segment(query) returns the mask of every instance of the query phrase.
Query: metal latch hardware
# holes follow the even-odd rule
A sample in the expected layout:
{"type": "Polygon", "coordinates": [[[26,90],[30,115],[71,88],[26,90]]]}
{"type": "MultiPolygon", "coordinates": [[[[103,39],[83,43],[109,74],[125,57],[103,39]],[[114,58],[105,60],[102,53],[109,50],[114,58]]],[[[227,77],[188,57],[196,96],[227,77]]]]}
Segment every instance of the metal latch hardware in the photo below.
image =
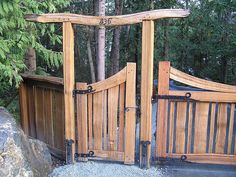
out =
{"type": "Polygon", "coordinates": [[[177,100],[185,100],[187,101],[191,99],[192,101],[191,97],[191,93],[189,92],[187,92],[184,96],[170,95],[156,95],[152,97],[152,103],[156,103],[158,99],[162,99],[177,100]]]}
{"type": "Polygon", "coordinates": [[[74,142],[75,141],[71,139],[67,139],[65,140],[66,150],[66,163],[69,164],[73,163],[72,150],[72,145],[74,142]]]}
{"type": "Polygon", "coordinates": [[[148,168],[148,165],[147,167],[148,163],[147,164],[148,160],[148,156],[147,153],[148,149],[148,145],[152,144],[151,143],[150,141],[141,141],[140,143],[142,146],[142,158],[141,156],[142,160],[141,159],[142,163],[140,165],[141,168],[148,168]]]}
{"type": "Polygon", "coordinates": [[[88,94],[96,91],[94,90],[93,90],[92,86],[88,86],[86,90],[79,90],[77,89],[73,90],[73,96],[75,96],[77,94],[88,94]]]}

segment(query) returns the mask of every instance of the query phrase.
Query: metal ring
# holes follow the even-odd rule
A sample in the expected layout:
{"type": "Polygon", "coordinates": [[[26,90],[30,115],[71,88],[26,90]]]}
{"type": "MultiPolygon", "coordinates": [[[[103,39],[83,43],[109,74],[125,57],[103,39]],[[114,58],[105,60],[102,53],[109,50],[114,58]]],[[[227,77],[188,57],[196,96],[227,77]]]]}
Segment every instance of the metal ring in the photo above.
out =
{"type": "Polygon", "coordinates": [[[186,98],[190,98],[191,97],[191,93],[189,92],[188,91],[185,95],[186,98]]]}
{"type": "Polygon", "coordinates": [[[187,157],[186,155],[182,155],[180,159],[182,160],[180,161],[184,161],[188,158],[187,157]]]}
{"type": "Polygon", "coordinates": [[[90,156],[88,157],[92,157],[94,155],[94,151],[89,151],[88,155],[90,156]]]}

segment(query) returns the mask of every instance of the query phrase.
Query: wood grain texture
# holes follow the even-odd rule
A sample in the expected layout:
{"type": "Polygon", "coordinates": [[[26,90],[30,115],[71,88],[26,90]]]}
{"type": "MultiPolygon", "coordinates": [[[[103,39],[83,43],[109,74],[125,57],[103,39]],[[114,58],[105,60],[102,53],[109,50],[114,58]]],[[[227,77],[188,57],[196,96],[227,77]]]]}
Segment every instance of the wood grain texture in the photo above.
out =
{"type": "MultiPolygon", "coordinates": [[[[88,137],[87,114],[87,94],[78,94],[76,99],[77,111],[77,128],[78,136],[77,134],[78,140],[78,150],[77,148],[78,153],[87,153],[88,151],[88,137]]],[[[76,83],[76,88],[79,90],[86,90],[87,88],[87,83],[76,83]]],[[[82,158],[78,160],[86,161],[87,160],[86,158],[82,158]]]]}
{"type": "Polygon", "coordinates": [[[119,86],[118,86],[108,89],[108,150],[113,151],[117,150],[117,120],[118,102],[119,86]]]}
{"type": "Polygon", "coordinates": [[[46,89],[44,91],[44,109],[45,125],[45,142],[49,145],[53,147],[54,145],[53,138],[54,140],[53,127],[53,117],[52,108],[53,110],[52,103],[52,90],[46,89]]]}
{"type": "MultiPolygon", "coordinates": [[[[168,106],[168,100],[159,100],[158,102],[158,106],[157,111],[158,109],[157,116],[157,129],[156,148],[157,146],[156,152],[156,156],[161,157],[166,157],[166,142],[167,130],[167,126],[168,106]]],[[[166,62],[159,62],[159,66],[158,83],[158,94],[161,95],[168,95],[169,93],[169,82],[170,66],[170,62],[164,61],[166,62]]]]}
{"type": "Polygon", "coordinates": [[[103,107],[103,149],[106,150],[107,150],[107,144],[108,146],[107,141],[107,90],[104,90],[103,93],[103,104],[104,102],[103,107]]]}
{"type": "Polygon", "coordinates": [[[185,155],[187,157],[186,161],[198,163],[202,163],[207,164],[207,163],[214,164],[219,164],[232,165],[236,165],[236,156],[234,155],[226,155],[220,154],[202,153],[198,153],[196,154],[170,154],[169,157],[172,158],[178,158],[178,159],[183,155],[185,155]]]}
{"type": "Polygon", "coordinates": [[[191,151],[192,136],[192,128],[193,116],[193,112],[192,114],[193,110],[193,103],[190,102],[189,105],[189,111],[188,115],[189,114],[188,129],[187,145],[187,153],[190,153],[191,151]]]}
{"type": "Polygon", "coordinates": [[[134,164],[135,162],[135,137],[136,113],[136,89],[135,91],[136,83],[136,64],[132,63],[128,63],[127,66],[127,72],[126,91],[126,108],[125,118],[126,116],[125,123],[125,130],[126,134],[125,143],[125,164],[134,164]]]}
{"type": "Polygon", "coordinates": [[[94,141],[94,150],[102,150],[102,133],[103,115],[103,92],[98,92],[94,94],[93,95],[93,123],[94,141]]]}
{"type": "MultiPolygon", "coordinates": [[[[236,102],[236,95],[235,93],[231,93],[213,92],[209,92],[195,91],[191,91],[191,99],[192,99],[203,102],[225,102],[227,103],[236,102]]],[[[170,90],[169,94],[172,95],[183,96],[187,95],[185,94],[190,92],[188,91],[182,91],[170,90]]]]}
{"type": "MultiPolygon", "coordinates": [[[[195,77],[187,74],[176,69],[172,67],[171,66],[170,73],[170,78],[181,83],[194,87],[195,87],[208,90],[217,91],[221,92],[236,93],[236,86],[233,86],[219,83],[206,80],[195,77]]],[[[207,96],[206,94],[205,96],[207,96]]]]}
{"type": "Polygon", "coordinates": [[[37,138],[36,130],[35,113],[35,88],[36,87],[28,85],[30,86],[27,86],[27,95],[28,109],[29,123],[30,129],[30,133],[29,135],[34,138],[37,138]]]}
{"type": "Polygon", "coordinates": [[[215,152],[218,154],[224,154],[225,143],[226,137],[227,120],[227,104],[221,103],[220,103],[218,107],[218,113],[217,126],[216,143],[215,152]]]}
{"type": "Polygon", "coordinates": [[[89,128],[88,132],[89,136],[88,134],[89,144],[89,149],[93,149],[93,96],[94,95],[90,94],[88,96],[88,130],[89,128]]]}
{"type": "Polygon", "coordinates": [[[213,143],[214,137],[215,121],[215,115],[216,107],[216,103],[212,103],[211,108],[210,124],[210,128],[209,139],[209,145],[208,150],[209,148],[209,153],[212,153],[213,151],[213,143]]]}
{"type": "Polygon", "coordinates": [[[169,130],[168,128],[169,134],[169,142],[168,153],[172,153],[173,151],[174,134],[174,118],[175,106],[175,102],[170,102],[170,110],[169,125],[169,130]]]}
{"type": "Polygon", "coordinates": [[[185,149],[185,133],[186,115],[187,103],[185,102],[179,102],[177,103],[177,107],[176,124],[176,153],[184,153],[185,149]]]}
{"type": "MultiPolygon", "coordinates": [[[[75,85],[74,72],[74,34],[72,24],[69,22],[63,22],[63,64],[64,84],[64,90],[65,120],[65,138],[69,140],[75,140],[75,124],[74,105],[73,90],[75,85]]],[[[72,146],[72,154],[76,153],[75,152],[75,143],[73,143],[72,146]]]]}
{"type": "Polygon", "coordinates": [[[194,153],[206,153],[207,137],[207,129],[208,119],[209,103],[201,103],[197,102],[196,105],[195,119],[194,136],[194,153]]]}
{"type": "MultiPolygon", "coordinates": [[[[152,96],[153,84],[153,66],[154,44],[154,22],[152,21],[143,21],[142,26],[142,55],[141,76],[141,120],[140,137],[140,141],[151,141],[151,133],[152,107],[151,100],[152,96]]],[[[150,154],[151,148],[148,144],[147,157],[148,158],[147,162],[148,168],[150,165],[150,154]]],[[[140,164],[142,164],[142,158],[141,156],[142,152],[142,148],[140,145],[140,164]]]]}
{"type": "Polygon", "coordinates": [[[233,133],[234,123],[234,119],[235,113],[234,115],[235,111],[235,104],[231,104],[230,112],[229,127],[228,143],[228,145],[227,154],[231,154],[232,143],[233,133]]]}
{"type": "Polygon", "coordinates": [[[123,83],[120,85],[119,96],[119,140],[118,151],[123,152],[124,150],[124,125],[125,121],[124,123],[125,105],[125,83],[123,83]]]}
{"type": "Polygon", "coordinates": [[[42,88],[37,87],[35,90],[35,116],[37,139],[42,140],[40,141],[45,141],[45,126],[44,109],[44,89],[42,88]]]}
{"type": "Polygon", "coordinates": [[[69,22],[82,25],[103,26],[109,26],[126,25],[131,24],[140,23],[144,20],[154,20],[164,18],[176,18],[185,17],[189,15],[189,11],[188,10],[178,9],[161,9],[157,10],[149,11],[133,14],[124,15],[116,16],[88,16],[75,14],[63,13],[48,14],[36,15],[37,14],[26,15],[25,18],[26,20],[31,21],[45,23],[50,23],[65,22],[69,22]]]}
{"type": "Polygon", "coordinates": [[[27,94],[28,90],[27,89],[27,85],[22,82],[20,85],[19,90],[19,96],[20,112],[21,122],[21,126],[23,130],[26,135],[30,135],[29,124],[28,108],[27,99],[27,94]]]}

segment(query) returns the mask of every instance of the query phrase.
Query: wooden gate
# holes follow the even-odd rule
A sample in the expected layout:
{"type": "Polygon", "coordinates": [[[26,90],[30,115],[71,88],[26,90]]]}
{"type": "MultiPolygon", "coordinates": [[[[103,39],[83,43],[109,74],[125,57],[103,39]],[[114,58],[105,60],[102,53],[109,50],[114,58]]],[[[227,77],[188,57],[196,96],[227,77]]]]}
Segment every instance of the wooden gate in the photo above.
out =
{"type": "MultiPolygon", "coordinates": [[[[91,93],[81,94],[77,94],[76,104],[77,102],[77,154],[86,154],[90,151],[94,151],[95,159],[121,161],[127,164],[134,164],[135,136],[135,121],[136,95],[135,91],[136,67],[135,63],[128,63],[125,68],[115,75],[105,80],[92,84],[88,85],[85,83],[77,83],[76,86],[77,90],[85,90],[90,87],[93,91],[91,93]]],[[[80,158],[80,160],[85,160],[84,158],[80,158]]]]}
{"type": "Polygon", "coordinates": [[[236,164],[236,117],[235,113],[236,91],[236,87],[200,79],[189,75],[170,67],[170,62],[160,62],[159,67],[158,93],[159,97],[165,95],[165,97],[170,99],[159,99],[158,102],[157,129],[157,133],[156,146],[157,144],[156,155],[159,158],[179,158],[182,160],[201,163],[228,164],[236,164]],[[171,79],[180,83],[200,89],[195,91],[174,91],[169,89],[169,80],[171,79]]]}

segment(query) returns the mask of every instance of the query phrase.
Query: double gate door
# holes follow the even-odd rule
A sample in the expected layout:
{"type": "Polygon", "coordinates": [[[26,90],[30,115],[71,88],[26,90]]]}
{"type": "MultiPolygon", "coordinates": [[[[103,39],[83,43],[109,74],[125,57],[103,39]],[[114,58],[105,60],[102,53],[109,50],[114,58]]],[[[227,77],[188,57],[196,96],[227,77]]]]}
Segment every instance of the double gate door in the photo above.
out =
{"type": "Polygon", "coordinates": [[[76,142],[77,159],[82,160],[95,159],[124,162],[126,164],[134,164],[135,136],[135,121],[136,113],[135,109],[136,105],[136,95],[135,91],[136,79],[136,65],[133,63],[128,63],[126,67],[118,73],[107,79],[99,82],[88,85],[87,83],[77,83],[76,86],[77,91],[76,98],[76,109],[77,113],[76,126],[76,142]]]}

